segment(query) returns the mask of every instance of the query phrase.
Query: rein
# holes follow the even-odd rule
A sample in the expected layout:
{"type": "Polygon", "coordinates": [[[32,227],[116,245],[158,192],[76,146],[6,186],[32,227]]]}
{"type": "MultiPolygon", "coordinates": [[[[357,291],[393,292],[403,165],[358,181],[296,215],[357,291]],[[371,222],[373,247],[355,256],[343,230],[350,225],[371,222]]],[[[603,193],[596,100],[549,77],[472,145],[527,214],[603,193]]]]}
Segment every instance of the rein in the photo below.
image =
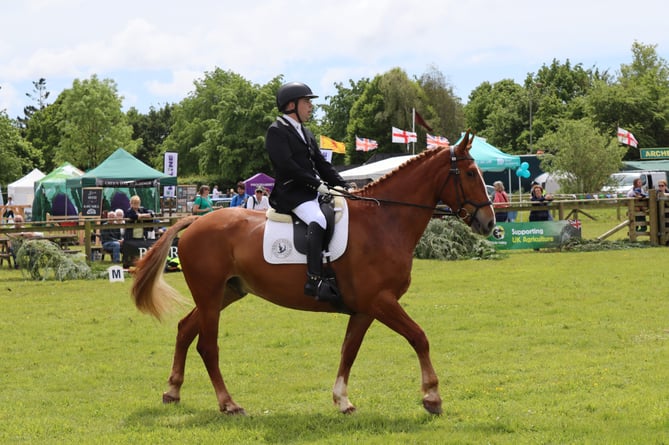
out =
{"type": "Polygon", "coordinates": [[[463,200],[464,192],[460,178],[460,170],[457,166],[457,162],[474,159],[467,157],[458,158],[455,154],[454,147],[450,146],[451,164],[448,174],[439,190],[438,195],[441,195],[451,177],[453,177],[456,184],[456,197],[459,208],[455,213],[451,210],[446,210],[437,206],[428,206],[414,203],[361,196],[355,195],[347,191],[338,190],[336,191],[347,199],[375,202],[379,207],[382,204],[397,205],[430,210],[437,213],[441,216],[456,216],[461,219],[473,218],[480,208],[491,205],[490,199],[482,203],[476,203],[467,199],[463,200]],[[469,204],[475,208],[474,214],[470,214],[464,207],[465,204],[469,204]]]}

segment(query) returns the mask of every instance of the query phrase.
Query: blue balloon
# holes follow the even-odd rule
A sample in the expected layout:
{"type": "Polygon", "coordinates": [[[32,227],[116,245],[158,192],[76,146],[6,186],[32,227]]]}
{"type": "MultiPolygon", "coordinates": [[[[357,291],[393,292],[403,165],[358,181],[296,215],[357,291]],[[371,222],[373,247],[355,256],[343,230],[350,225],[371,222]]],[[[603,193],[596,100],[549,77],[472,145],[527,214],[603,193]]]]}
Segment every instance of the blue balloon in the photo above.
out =
{"type": "Polygon", "coordinates": [[[530,173],[529,170],[523,170],[522,173],[522,177],[524,178],[528,178],[530,177],[530,173]]]}
{"type": "Polygon", "coordinates": [[[528,162],[522,162],[520,165],[521,170],[528,170],[529,166],[528,162]]]}

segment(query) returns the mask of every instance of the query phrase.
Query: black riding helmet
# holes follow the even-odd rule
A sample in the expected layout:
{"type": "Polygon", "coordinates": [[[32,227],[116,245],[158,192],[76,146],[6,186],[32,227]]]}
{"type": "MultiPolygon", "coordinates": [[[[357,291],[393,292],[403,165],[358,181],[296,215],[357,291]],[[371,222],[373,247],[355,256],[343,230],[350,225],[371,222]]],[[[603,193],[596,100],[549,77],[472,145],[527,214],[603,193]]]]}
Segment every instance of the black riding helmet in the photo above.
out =
{"type": "MultiPolygon", "coordinates": [[[[317,98],[318,96],[314,94],[310,88],[306,84],[298,82],[290,82],[281,86],[277,92],[277,106],[280,112],[286,113],[285,109],[290,103],[295,102],[301,98],[317,98]]],[[[294,111],[293,109],[288,111],[294,111]]]]}

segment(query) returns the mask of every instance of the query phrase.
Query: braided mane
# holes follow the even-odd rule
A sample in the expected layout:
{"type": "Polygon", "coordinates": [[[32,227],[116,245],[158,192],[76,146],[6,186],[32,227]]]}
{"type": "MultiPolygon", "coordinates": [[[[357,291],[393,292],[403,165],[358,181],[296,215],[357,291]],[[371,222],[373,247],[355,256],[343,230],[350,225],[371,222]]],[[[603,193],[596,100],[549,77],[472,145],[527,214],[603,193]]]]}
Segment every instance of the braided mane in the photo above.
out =
{"type": "Polygon", "coordinates": [[[448,148],[442,147],[438,147],[436,148],[428,149],[422,152],[414,157],[407,160],[401,164],[393,170],[387,173],[381,177],[367,184],[357,191],[356,190],[356,194],[366,195],[369,191],[374,189],[377,185],[383,182],[392,177],[398,171],[412,164],[413,163],[418,162],[428,157],[432,157],[441,151],[448,148]]]}

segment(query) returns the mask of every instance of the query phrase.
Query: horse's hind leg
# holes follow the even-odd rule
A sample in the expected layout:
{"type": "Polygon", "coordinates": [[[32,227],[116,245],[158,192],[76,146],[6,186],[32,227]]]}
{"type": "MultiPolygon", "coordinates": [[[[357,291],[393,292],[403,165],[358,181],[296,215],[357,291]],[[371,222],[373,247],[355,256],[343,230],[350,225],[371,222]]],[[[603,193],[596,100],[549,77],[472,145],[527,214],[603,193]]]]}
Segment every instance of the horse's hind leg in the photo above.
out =
{"type": "Polygon", "coordinates": [[[353,314],[350,318],[348,323],[344,341],[342,345],[340,363],[335,384],[333,390],[333,400],[343,414],[348,414],[354,412],[356,408],[348,399],[348,393],[347,389],[350,372],[364,337],[373,320],[373,318],[363,314],[353,314]]]}
{"type": "Polygon", "coordinates": [[[171,373],[168,382],[168,390],[163,393],[163,403],[172,403],[180,401],[180,389],[184,380],[185,366],[188,349],[197,335],[199,330],[199,315],[197,307],[196,307],[178,323],[178,329],[171,373]]]}
{"type": "Polygon", "coordinates": [[[214,308],[204,309],[200,306],[200,330],[197,349],[204,363],[211,381],[216,393],[220,411],[229,414],[245,414],[244,409],[235,403],[232,398],[227,389],[220,371],[219,358],[219,351],[217,342],[219,323],[220,308],[214,308]]]}

